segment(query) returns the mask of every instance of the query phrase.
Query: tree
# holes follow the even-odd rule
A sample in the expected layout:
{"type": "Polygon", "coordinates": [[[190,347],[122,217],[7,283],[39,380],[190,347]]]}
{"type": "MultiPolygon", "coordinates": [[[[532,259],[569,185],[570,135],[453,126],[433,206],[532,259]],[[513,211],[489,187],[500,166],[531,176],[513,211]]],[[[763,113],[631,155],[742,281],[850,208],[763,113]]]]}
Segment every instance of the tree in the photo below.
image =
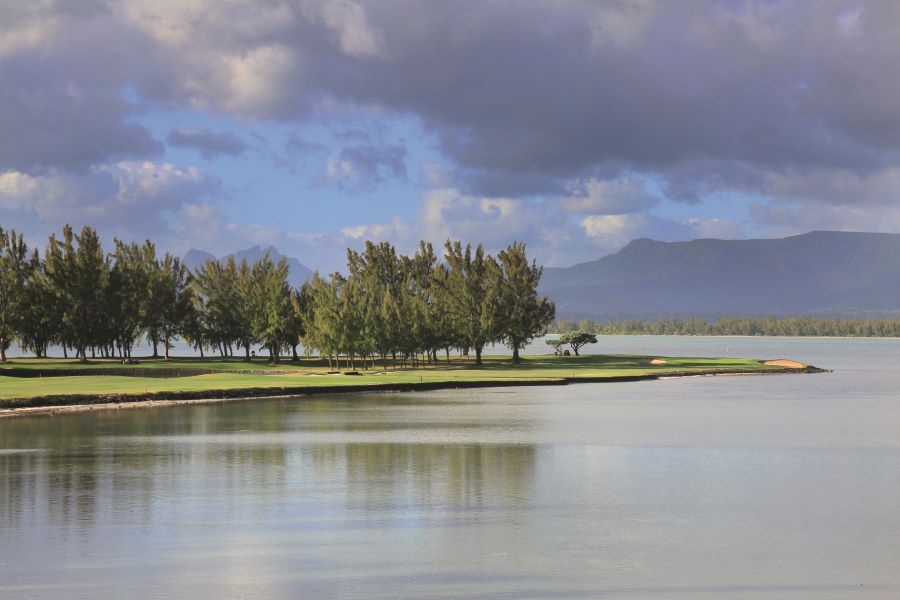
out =
{"type": "Polygon", "coordinates": [[[545,341],[547,345],[554,349],[554,354],[557,355],[563,354],[561,348],[564,344],[560,337],[555,339],[550,339],[545,341]]]}
{"type": "Polygon", "coordinates": [[[304,345],[310,349],[315,349],[328,359],[330,368],[332,368],[332,359],[340,353],[341,334],[340,329],[340,294],[344,281],[343,277],[335,272],[328,281],[324,279],[316,271],[308,287],[309,302],[307,308],[309,319],[309,323],[305,330],[304,345]]]}
{"type": "Polygon", "coordinates": [[[497,283],[500,300],[497,322],[499,336],[513,351],[513,362],[520,362],[519,350],[536,336],[542,333],[555,317],[555,308],[551,299],[538,297],[537,289],[542,273],[542,268],[537,266],[536,261],[529,264],[524,243],[514,243],[498,254],[499,274],[497,283]]]}
{"type": "Polygon", "coordinates": [[[447,264],[439,273],[435,281],[440,287],[446,308],[459,335],[460,341],[465,347],[475,349],[477,366],[482,364],[482,352],[485,345],[497,339],[497,330],[498,267],[493,258],[486,254],[482,246],[478,245],[474,252],[469,244],[463,248],[460,242],[452,242],[448,240],[445,245],[445,256],[447,264]]]}
{"type": "Polygon", "coordinates": [[[191,305],[186,314],[182,328],[182,335],[189,344],[200,353],[202,359],[204,356],[204,349],[208,347],[210,340],[209,327],[206,321],[206,316],[203,302],[199,295],[194,281],[192,280],[191,290],[190,294],[191,298],[191,305]]]}
{"type": "Polygon", "coordinates": [[[268,252],[252,265],[252,297],[248,299],[252,309],[250,313],[251,329],[253,338],[260,341],[269,351],[270,361],[276,364],[280,361],[280,351],[287,343],[293,327],[294,315],[291,297],[291,288],[287,282],[288,272],[288,264],[286,259],[282,258],[277,263],[273,262],[268,252]]]}
{"type": "Polygon", "coordinates": [[[131,358],[131,350],[145,326],[145,305],[147,301],[150,274],[147,268],[143,249],[135,243],[126,244],[119,240],[115,240],[116,249],[112,256],[113,262],[109,272],[107,291],[108,320],[122,359],[126,360],[131,358]]]}
{"type": "Polygon", "coordinates": [[[584,345],[597,343],[597,338],[595,334],[582,331],[576,331],[563,334],[559,337],[560,344],[568,344],[576,356],[579,356],[579,351],[584,345]]]}
{"type": "Polygon", "coordinates": [[[186,324],[190,318],[190,314],[194,307],[193,288],[191,284],[191,276],[188,270],[181,262],[179,258],[173,256],[167,252],[157,264],[157,268],[153,272],[153,278],[154,298],[159,307],[158,312],[157,331],[164,348],[164,358],[168,360],[172,339],[183,333],[186,324]]]}
{"type": "Polygon", "coordinates": [[[31,257],[22,305],[22,318],[19,325],[19,334],[20,344],[23,349],[30,350],[39,358],[45,356],[49,345],[55,338],[59,329],[58,320],[53,297],[45,270],[38,251],[34,250],[31,257]]]}
{"type": "Polygon", "coordinates": [[[108,317],[104,301],[109,269],[99,237],[94,229],[86,226],[76,236],[71,227],[65,226],[63,233],[62,260],[61,278],[57,278],[54,282],[58,295],[63,301],[63,324],[69,338],[77,350],[79,361],[87,362],[86,349],[94,346],[99,339],[98,332],[99,326],[108,317]]]}
{"type": "Polygon", "coordinates": [[[155,246],[149,240],[137,250],[136,260],[140,262],[144,279],[143,284],[144,288],[141,301],[139,305],[142,322],[147,338],[151,345],[153,358],[159,358],[158,348],[161,337],[162,315],[164,290],[160,287],[163,282],[163,276],[160,272],[160,263],[157,258],[155,246]]]}
{"type": "Polygon", "coordinates": [[[391,244],[366,242],[364,251],[360,253],[348,249],[347,255],[349,276],[354,282],[354,286],[350,293],[355,295],[357,301],[356,312],[360,322],[358,346],[370,353],[377,353],[386,364],[387,355],[396,352],[399,348],[405,320],[399,309],[400,296],[403,292],[404,273],[395,249],[391,244]]]}
{"type": "Polygon", "coordinates": [[[297,347],[300,343],[305,333],[304,327],[307,321],[306,315],[307,311],[308,295],[305,293],[309,286],[304,282],[299,290],[291,290],[290,296],[291,310],[292,315],[286,335],[286,342],[291,347],[292,353],[292,361],[297,362],[300,360],[297,352],[297,347]]]}
{"type": "MultiPolygon", "coordinates": [[[[200,313],[197,324],[202,326],[205,334],[201,336],[211,346],[218,349],[222,358],[231,355],[231,346],[239,336],[241,314],[239,304],[242,300],[238,288],[238,273],[235,261],[231,258],[225,263],[210,259],[195,272],[195,291],[198,297],[196,305],[200,313]]],[[[249,359],[249,348],[247,354],[249,359]]]]}
{"type": "Polygon", "coordinates": [[[6,352],[21,329],[26,306],[23,302],[28,278],[29,266],[27,248],[21,234],[16,234],[15,229],[8,233],[0,227],[0,362],[7,362],[6,352]]]}
{"type": "Polygon", "coordinates": [[[52,233],[44,252],[43,271],[48,295],[46,309],[52,320],[53,330],[50,337],[62,347],[64,357],[68,357],[66,349],[72,345],[71,329],[65,321],[65,314],[69,303],[66,291],[69,279],[69,270],[66,264],[64,249],[65,242],[61,243],[52,233]]]}
{"type": "Polygon", "coordinates": [[[226,264],[235,284],[235,295],[229,299],[231,304],[230,309],[233,318],[234,338],[239,346],[244,348],[245,354],[244,360],[249,362],[251,358],[251,347],[258,339],[253,336],[253,320],[255,307],[254,302],[255,285],[252,270],[246,259],[242,260],[238,266],[230,256],[226,264]]]}

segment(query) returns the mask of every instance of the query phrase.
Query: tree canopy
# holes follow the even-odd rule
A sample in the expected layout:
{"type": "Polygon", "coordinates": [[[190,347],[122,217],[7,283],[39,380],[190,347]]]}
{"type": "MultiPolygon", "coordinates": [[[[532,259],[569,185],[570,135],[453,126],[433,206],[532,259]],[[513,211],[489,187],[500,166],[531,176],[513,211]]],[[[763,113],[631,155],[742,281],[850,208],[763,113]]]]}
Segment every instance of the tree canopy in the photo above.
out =
{"type": "Polygon", "coordinates": [[[506,343],[517,362],[521,348],[547,328],[554,318],[554,303],[536,292],[543,270],[526,256],[525,244],[514,243],[494,257],[481,247],[448,240],[440,257],[429,243],[421,242],[411,256],[401,255],[392,244],[367,242],[361,251],[347,250],[347,273],[316,274],[297,290],[288,284],[288,262],[266,254],[254,262],[209,260],[192,273],[176,256],[157,253],[153,242],[130,243],[114,240],[114,249],[107,255],[95,230],[87,226],[77,233],[66,225],[60,238],[51,235],[43,255],[29,251],[20,235],[0,229],[0,349],[3,361],[12,342],[43,357],[51,345],[61,346],[66,356],[71,348],[82,362],[98,355],[131,361],[133,349],[144,337],[157,357],[160,344],[166,360],[175,338],[184,339],[202,354],[209,349],[226,358],[241,350],[248,361],[257,345],[266,350],[272,362],[278,362],[287,348],[296,360],[298,344],[308,353],[317,352],[339,368],[342,356],[351,369],[372,367],[391,358],[411,366],[439,360],[437,352],[455,348],[466,354],[473,350],[478,365],[487,344],[506,343]]]}

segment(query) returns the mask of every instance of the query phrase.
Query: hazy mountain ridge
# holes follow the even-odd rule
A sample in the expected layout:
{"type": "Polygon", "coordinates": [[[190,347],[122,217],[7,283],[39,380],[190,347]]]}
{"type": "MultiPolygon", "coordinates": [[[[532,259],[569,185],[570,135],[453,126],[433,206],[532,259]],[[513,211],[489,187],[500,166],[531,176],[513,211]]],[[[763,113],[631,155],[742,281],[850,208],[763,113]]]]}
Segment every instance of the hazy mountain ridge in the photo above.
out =
{"type": "Polygon", "coordinates": [[[860,233],[818,231],[786,238],[741,240],[700,239],[687,242],[662,242],[646,239],[634,240],[617,253],[567,268],[546,268],[541,287],[543,292],[556,300],[558,314],[562,317],[627,317],[753,315],[900,316],[900,234],[860,233]]]}
{"type": "MultiPolygon", "coordinates": [[[[285,256],[273,247],[263,248],[258,245],[222,257],[218,260],[227,260],[231,256],[238,262],[246,259],[248,263],[252,263],[263,256],[268,251],[272,259],[277,261],[283,258],[287,259],[289,270],[288,280],[292,286],[297,287],[312,277],[313,271],[301,263],[295,258],[285,256]]],[[[208,260],[217,260],[213,254],[202,250],[192,249],[183,256],[183,262],[192,270],[196,269],[208,260]]]]}

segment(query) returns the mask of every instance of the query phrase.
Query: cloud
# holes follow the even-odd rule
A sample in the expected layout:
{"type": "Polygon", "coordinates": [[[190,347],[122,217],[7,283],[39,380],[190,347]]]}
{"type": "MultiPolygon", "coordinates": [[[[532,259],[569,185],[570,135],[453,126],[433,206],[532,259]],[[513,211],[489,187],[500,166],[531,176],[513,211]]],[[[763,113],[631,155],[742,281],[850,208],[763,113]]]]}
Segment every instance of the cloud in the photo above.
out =
{"type": "Polygon", "coordinates": [[[227,132],[217,132],[188,128],[179,128],[171,131],[166,138],[167,143],[173,146],[192,149],[198,151],[204,159],[211,159],[226,155],[235,156],[243,154],[247,148],[246,143],[234,134],[227,132]]]}
{"type": "Polygon", "coordinates": [[[407,151],[404,145],[381,143],[348,146],[343,148],[340,152],[329,156],[319,181],[323,183],[333,183],[350,190],[368,189],[391,178],[398,180],[406,180],[406,161],[407,151]]]}
{"type": "Polygon", "coordinates": [[[133,236],[164,235],[169,232],[168,215],[191,203],[215,194],[221,188],[218,180],[206,175],[194,167],[180,168],[168,163],[156,163],[148,161],[124,161],[96,166],[86,174],[74,174],[58,171],[41,175],[32,175],[17,171],[10,171],[0,174],[0,210],[5,211],[14,222],[26,222],[55,230],[66,224],[95,226],[110,234],[133,236]]]}
{"type": "MultiPolygon", "coordinates": [[[[499,244],[521,237],[552,262],[598,253],[632,234],[677,239],[692,235],[734,235],[744,226],[776,231],[812,226],[900,228],[895,209],[900,157],[900,81],[893,63],[900,48],[900,4],[836,0],[825,2],[661,2],[653,0],[538,2],[459,0],[450,4],[416,0],[365,3],[347,0],[120,1],[10,2],[0,5],[0,210],[23,223],[53,223],[72,214],[120,229],[166,231],[207,218],[227,241],[229,218],[210,209],[219,182],[186,166],[163,163],[164,146],[142,122],[150,110],[221,115],[295,132],[308,122],[333,129],[335,145],[329,149],[300,137],[251,147],[287,169],[298,169],[297,154],[327,183],[356,192],[408,177],[408,160],[420,161],[412,143],[385,138],[381,123],[414,123],[428,149],[421,179],[430,188],[419,214],[318,234],[233,228],[232,236],[277,235],[300,248],[318,242],[330,251],[363,235],[459,237],[499,244]],[[745,224],[715,216],[715,202],[735,191],[760,198],[745,224]],[[697,218],[668,219],[653,213],[668,199],[698,206],[697,218]]],[[[168,141],[210,157],[239,154],[249,139],[205,130],[175,130],[168,141]]]]}
{"type": "Polygon", "coordinates": [[[786,172],[773,174],[768,178],[766,191],[773,197],[792,201],[814,204],[854,205],[874,207],[880,205],[897,205],[900,201],[900,167],[892,167],[865,173],[861,173],[849,170],[818,170],[810,172],[786,172]]]}
{"type": "Polygon", "coordinates": [[[615,180],[600,180],[593,178],[586,181],[579,181],[570,187],[574,194],[561,200],[562,204],[566,211],[573,213],[588,214],[618,215],[645,211],[655,207],[661,202],[660,198],[650,193],[646,188],[645,182],[639,179],[627,177],[615,180]]]}
{"type": "Polygon", "coordinates": [[[304,13],[323,23],[337,41],[341,51],[353,57],[362,58],[381,56],[385,54],[384,43],[381,32],[373,28],[368,19],[366,10],[362,4],[349,0],[324,0],[326,1],[306,2],[302,3],[302,9],[304,13]]]}
{"type": "MultiPolygon", "coordinates": [[[[0,165],[26,172],[48,167],[81,168],[103,161],[151,157],[161,148],[147,131],[130,121],[142,104],[223,112],[251,120],[297,121],[336,107],[361,107],[381,116],[411,115],[419,119],[464,180],[453,184],[475,194],[524,196],[545,193],[574,178],[589,179],[605,168],[676,178],[686,165],[703,165],[696,180],[702,193],[757,181],[784,170],[846,169],[859,172],[900,164],[900,80],[892,76],[900,35],[890,26],[900,18],[897,4],[839,1],[824,3],[671,3],[646,0],[535,2],[461,0],[450,4],[416,0],[400,3],[364,3],[347,0],[238,0],[227,3],[127,0],[110,5],[94,2],[77,11],[61,2],[30,10],[24,2],[7,11],[0,50],[1,134],[0,161],[0,165]]],[[[371,158],[336,156],[333,172],[345,178],[361,172],[371,158]]],[[[671,188],[674,197],[697,201],[684,178],[671,188]]],[[[388,177],[401,172],[395,155],[376,171],[388,177]]]]}
{"type": "MultiPolygon", "coordinates": [[[[156,157],[164,148],[147,129],[130,120],[142,110],[135,102],[126,98],[123,90],[128,84],[132,57],[147,50],[142,36],[129,36],[127,27],[111,18],[94,2],[78,3],[78,7],[64,3],[41,3],[17,2],[5,5],[0,16],[0,171],[11,170],[34,173],[56,168],[83,172],[92,165],[114,160],[156,157]],[[126,47],[122,55],[108,49],[126,47]]],[[[139,73],[145,66],[134,69],[139,73]]]]}

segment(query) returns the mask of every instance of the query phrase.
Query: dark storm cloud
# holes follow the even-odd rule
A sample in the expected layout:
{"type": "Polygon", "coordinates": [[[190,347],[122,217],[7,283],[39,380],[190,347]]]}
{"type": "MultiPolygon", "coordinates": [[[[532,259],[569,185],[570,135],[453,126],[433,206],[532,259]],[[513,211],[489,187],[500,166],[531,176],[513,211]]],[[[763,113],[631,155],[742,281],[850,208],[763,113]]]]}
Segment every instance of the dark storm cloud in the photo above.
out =
{"type": "Polygon", "coordinates": [[[144,127],[127,122],[126,118],[133,112],[133,106],[122,98],[119,92],[57,77],[53,68],[39,61],[23,58],[0,62],[0,171],[10,169],[31,172],[52,167],[80,170],[98,162],[131,157],[145,157],[159,154],[163,147],[144,127]]]}
{"type": "Polygon", "coordinates": [[[670,173],[681,197],[692,198],[678,176],[687,165],[704,163],[704,169],[690,174],[694,185],[759,185],[768,170],[836,168],[877,169],[896,159],[900,140],[900,86],[890,67],[883,43],[900,51],[900,42],[889,26],[898,21],[896,4],[865,4],[855,13],[851,3],[712,3],[708,2],[532,3],[410,3],[368,4],[370,25],[384,35],[386,59],[341,57],[344,67],[317,74],[332,93],[363,103],[370,102],[421,115],[439,137],[442,148],[460,167],[518,178],[523,174],[563,178],[584,174],[611,163],[646,172],[670,173]],[[880,90],[882,100],[870,100],[867,88],[880,90]]]}
{"type": "MultiPolygon", "coordinates": [[[[158,151],[158,145],[145,130],[128,122],[136,108],[123,99],[128,88],[141,103],[216,111],[250,119],[298,120],[343,106],[373,111],[382,117],[411,114],[419,118],[464,181],[456,184],[474,193],[523,195],[560,192],[571,179],[608,178],[627,172],[655,175],[672,198],[692,202],[722,188],[761,192],[772,189],[772,176],[790,172],[795,179],[840,170],[872,178],[900,163],[900,82],[894,63],[900,51],[900,5],[892,2],[664,1],[646,0],[543,2],[460,0],[440,3],[423,0],[355,2],[351,0],[156,3],[150,0],[129,0],[76,14],[60,12],[65,4],[46,5],[39,17],[26,11],[13,20],[0,47],[1,109],[0,162],[14,168],[79,165],[112,157],[143,156],[158,151]]],[[[381,177],[404,177],[405,167],[395,148],[352,142],[338,159],[381,177]],[[370,154],[388,151],[379,162],[370,154]]],[[[781,189],[809,188],[799,182],[781,189]]]]}
{"type": "Polygon", "coordinates": [[[405,161],[407,153],[405,146],[397,144],[384,144],[382,145],[363,145],[349,146],[342,149],[340,153],[340,160],[345,161],[350,164],[362,174],[369,181],[378,182],[390,177],[397,179],[406,179],[406,168],[405,161]]]}
{"type": "Polygon", "coordinates": [[[143,77],[146,94],[166,103],[201,105],[252,118],[303,119],[318,107],[341,103],[420,117],[472,191],[521,195],[559,190],[563,181],[617,169],[656,174],[668,181],[674,198],[690,201],[717,188],[763,189],[771,172],[786,169],[805,171],[839,168],[873,172],[900,161],[900,78],[894,75],[893,58],[900,50],[900,6],[895,3],[815,2],[658,2],[651,0],[536,2],[461,0],[447,4],[416,0],[357,2],[346,0],[280,2],[272,1],[192,9],[190,1],[176,11],[119,11],[125,21],[157,40],[162,55],[174,57],[167,68],[143,77]]]}
{"type": "Polygon", "coordinates": [[[187,128],[181,128],[170,131],[166,139],[167,143],[174,146],[196,150],[206,159],[216,158],[225,155],[235,156],[243,154],[247,148],[246,143],[235,135],[228,132],[217,132],[187,128]]]}

